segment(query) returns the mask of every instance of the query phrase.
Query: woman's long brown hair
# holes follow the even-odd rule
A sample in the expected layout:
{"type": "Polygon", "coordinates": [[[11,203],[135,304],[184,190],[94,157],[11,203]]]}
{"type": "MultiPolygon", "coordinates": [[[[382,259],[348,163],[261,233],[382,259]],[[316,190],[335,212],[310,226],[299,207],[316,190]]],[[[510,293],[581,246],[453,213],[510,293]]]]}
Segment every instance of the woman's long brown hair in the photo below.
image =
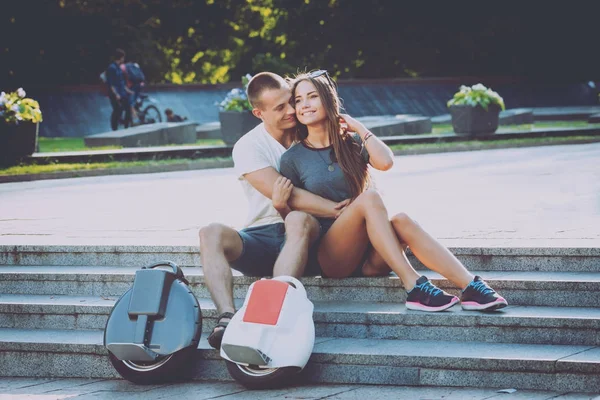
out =
{"type": "MultiPolygon", "coordinates": [[[[335,87],[329,81],[326,76],[322,75],[315,78],[310,77],[309,74],[303,73],[288,81],[292,90],[292,104],[295,105],[295,94],[298,84],[303,81],[310,81],[315,87],[323,105],[325,107],[327,118],[326,124],[330,142],[333,148],[334,161],[337,161],[344,174],[346,180],[350,188],[352,199],[356,198],[367,188],[369,181],[368,165],[364,161],[360,153],[361,148],[345,129],[341,130],[340,119],[340,100],[335,87]]],[[[298,126],[295,139],[298,141],[304,141],[308,135],[308,131],[307,126],[299,123],[298,126]]]]}

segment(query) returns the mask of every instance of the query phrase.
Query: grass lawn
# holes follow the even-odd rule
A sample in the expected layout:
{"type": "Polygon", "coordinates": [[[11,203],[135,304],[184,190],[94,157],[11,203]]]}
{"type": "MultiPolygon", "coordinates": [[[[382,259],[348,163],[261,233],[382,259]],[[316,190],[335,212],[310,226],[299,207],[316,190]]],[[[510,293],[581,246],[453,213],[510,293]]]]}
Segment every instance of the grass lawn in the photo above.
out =
{"type": "MultiPolygon", "coordinates": [[[[83,138],[52,138],[40,137],[38,140],[40,153],[53,152],[85,151],[92,150],[119,149],[124,148],[120,146],[86,147],[83,138]]],[[[224,145],[225,143],[219,139],[200,139],[194,145],[224,145]]]]}
{"type": "MultiPolygon", "coordinates": [[[[49,173],[65,171],[79,171],[103,169],[126,168],[145,166],[145,167],[152,166],[180,164],[192,162],[197,162],[197,160],[183,159],[168,159],[166,160],[133,161],[113,162],[83,163],[70,163],[50,164],[38,165],[34,164],[13,166],[8,168],[0,169],[0,176],[30,174],[34,174],[49,173]]],[[[231,158],[217,157],[211,158],[203,158],[202,161],[224,161],[231,160],[231,158]]]]}
{"type": "MultiPolygon", "coordinates": [[[[584,120],[576,120],[572,121],[540,121],[533,124],[511,125],[500,125],[497,131],[498,132],[532,131],[533,129],[548,128],[577,128],[596,127],[600,127],[600,124],[590,124],[584,120]]],[[[432,131],[433,134],[449,133],[453,133],[452,124],[433,124],[432,131]]]]}
{"type": "Polygon", "coordinates": [[[552,137],[534,138],[510,139],[483,141],[476,140],[452,142],[409,144],[394,144],[389,147],[394,151],[400,151],[404,152],[417,151],[425,149],[437,150],[452,149],[459,151],[462,149],[486,149],[504,147],[509,147],[523,145],[528,145],[532,146],[546,144],[555,144],[579,142],[600,141],[600,137],[586,136],[573,136],[571,137],[552,137]]]}

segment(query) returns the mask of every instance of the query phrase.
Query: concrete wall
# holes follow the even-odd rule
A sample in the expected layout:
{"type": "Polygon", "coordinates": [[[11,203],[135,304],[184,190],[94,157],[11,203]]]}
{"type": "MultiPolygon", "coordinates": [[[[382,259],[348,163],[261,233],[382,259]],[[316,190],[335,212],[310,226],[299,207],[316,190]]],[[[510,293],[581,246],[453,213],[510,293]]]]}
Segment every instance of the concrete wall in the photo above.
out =
{"type": "MultiPolygon", "coordinates": [[[[479,81],[455,80],[446,79],[438,81],[380,81],[340,82],[339,91],[348,113],[355,116],[376,115],[415,114],[434,116],[447,113],[446,103],[462,83],[473,84],[479,81]]],[[[48,137],[80,137],[110,130],[109,120],[111,108],[103,86],[85,88],[29,90],[28,95],[38,99],[42,108],[44,121],[40,126],[40,135],[48,137]]],[[[598,104],[596,89],[592,89],[585,83],[563,84],[507,83],[489,83],[484,80],[481,82],[490,86],[504,98],[507,108],[594,105],[598,104]]],[[[199,123],[204,123],[218,120],[218,109],[216,104],[222,100],[233,85],[214,86],[185,86],[151,87],[145,91],[158,101],[158,106],[162,113],[165,108],[172,108],[174,112],[199,123]]]]}

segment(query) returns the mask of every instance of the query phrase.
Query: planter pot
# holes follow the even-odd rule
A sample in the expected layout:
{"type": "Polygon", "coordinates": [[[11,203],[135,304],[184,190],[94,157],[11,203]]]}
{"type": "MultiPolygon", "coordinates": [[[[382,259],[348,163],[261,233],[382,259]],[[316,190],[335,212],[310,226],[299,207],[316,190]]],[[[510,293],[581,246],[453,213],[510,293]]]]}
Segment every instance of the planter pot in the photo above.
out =
{"type": "Polygon", "coordinates": [[[0,165],[11,165],[16,163],[35,152],[37,148],[37,144],[39,123],[23,122],[17,125],[7,124],[0,121],[0,165]]]}
{"type": "Polygon", "coordinates": [[[475,107],[463,105],[454,105],[450,107],[453,129],[457,135],[474,136],[481,136],[495,133],[498,127],[499,119],[500,107],[496,105],[489,105],[487,111],[479,106],[475,107]]]}
{"type": "Polygon", "coordinates": [[[221,137],[226,144],[232,146],[245,134],[259,124],[261,120],[257,118],[249,111],[240,112],[234,111],[219,111],[219,117],[221,125],[221,137]]]}

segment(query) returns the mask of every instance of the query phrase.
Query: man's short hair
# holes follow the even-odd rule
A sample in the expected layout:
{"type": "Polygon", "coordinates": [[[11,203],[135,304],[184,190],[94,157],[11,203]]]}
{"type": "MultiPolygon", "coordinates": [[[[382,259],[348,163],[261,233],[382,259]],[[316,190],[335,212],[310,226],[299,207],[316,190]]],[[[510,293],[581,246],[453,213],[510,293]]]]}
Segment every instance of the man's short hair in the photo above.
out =
{"type": "Polygon", "coordinates": [[[247,93],[248,99],[253,108],[261,108],[260,97],[265,90],[282,89],[289,86],[282,77],[276,74],[269,72],[261,72],[253,77],[249,82],[247,88],[247,93]]]}
{"type": "Polygon", "coordinates": [[[119,48],[118,48],[114,51],[113,56],[114,60],[118,60],[124,57],[125,57],[126,54],[125,51],[119,48]]]}

